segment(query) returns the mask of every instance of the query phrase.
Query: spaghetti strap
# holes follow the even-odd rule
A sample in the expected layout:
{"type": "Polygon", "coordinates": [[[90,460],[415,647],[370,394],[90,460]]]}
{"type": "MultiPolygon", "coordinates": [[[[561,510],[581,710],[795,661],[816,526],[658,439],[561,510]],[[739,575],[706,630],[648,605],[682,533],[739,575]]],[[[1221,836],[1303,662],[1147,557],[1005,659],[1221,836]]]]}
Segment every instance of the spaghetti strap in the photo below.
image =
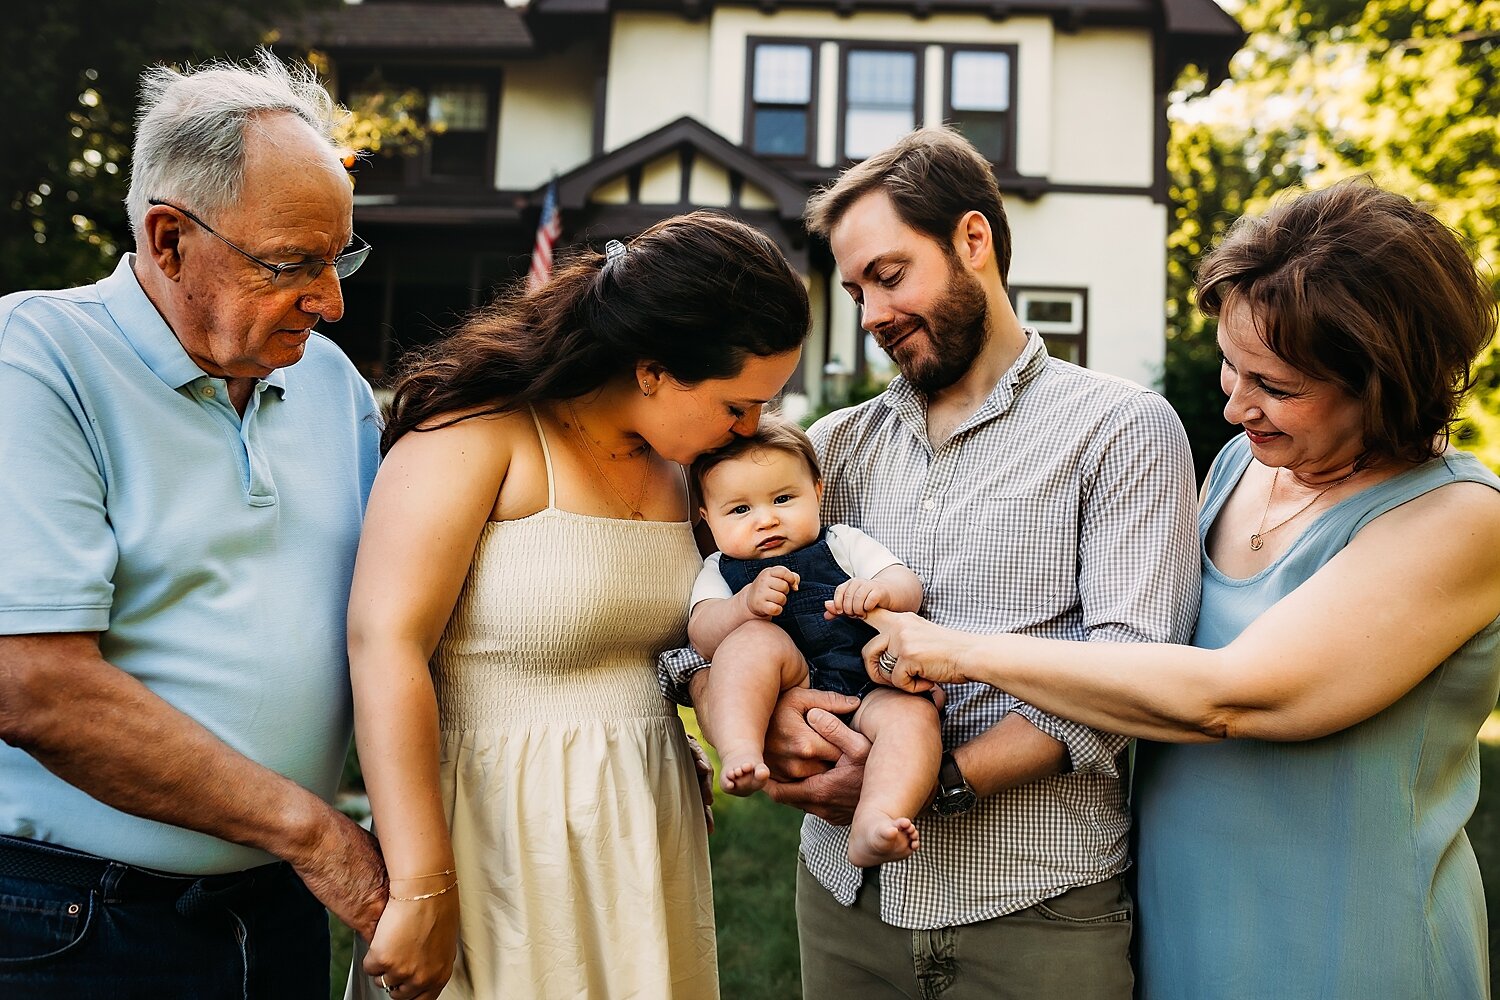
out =
{"type": "Polygon", "coordinates": [[[546,436],[534,407],[528,406],[529,411],[537,431],[544,457],[547,475],[548,499],[547,508],[556,507],[553,468],[546,436]]]}

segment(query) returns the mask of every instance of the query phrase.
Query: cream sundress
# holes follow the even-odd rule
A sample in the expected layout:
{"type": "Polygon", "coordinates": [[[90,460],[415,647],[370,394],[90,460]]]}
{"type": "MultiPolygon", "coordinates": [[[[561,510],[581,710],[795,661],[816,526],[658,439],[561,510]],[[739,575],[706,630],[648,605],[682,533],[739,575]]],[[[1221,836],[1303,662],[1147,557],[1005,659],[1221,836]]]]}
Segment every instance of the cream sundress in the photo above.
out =
{"type": "MultiPolygon", "coordinates": [[[[431,663],[439,709],[442,790],[456,861],[461,913],[459,955],[443,999],[695,1000],[718,997],[715,935],[706,830],[693,762],[681,722],[657,686],[655,654],[685,641],[687,599],[701,562],[689,523],[622,520],[574,513],[557,508],[552,462],[542,425],[533,412],[548,472],[548,506],[531,516],[483,527],[462,593],[431,663]]],[[[352,974],[349,996],[385,1000],[385,994],[364,974],[352,974]]]]}

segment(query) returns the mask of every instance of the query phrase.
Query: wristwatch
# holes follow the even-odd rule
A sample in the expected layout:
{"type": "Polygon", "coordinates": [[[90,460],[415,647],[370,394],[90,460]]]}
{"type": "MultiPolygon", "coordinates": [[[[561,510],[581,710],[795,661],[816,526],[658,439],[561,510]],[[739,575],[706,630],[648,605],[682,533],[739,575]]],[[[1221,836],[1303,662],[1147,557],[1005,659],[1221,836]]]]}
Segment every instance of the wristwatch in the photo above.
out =
{"type": "Polygon", "coordinates": [[[938,792],[932,804],[933,811],[942,816],[956,816],[969,812],[978,801],[977,795],[965,779],[951,752],[943,752],[938,777],[938,792]]]}

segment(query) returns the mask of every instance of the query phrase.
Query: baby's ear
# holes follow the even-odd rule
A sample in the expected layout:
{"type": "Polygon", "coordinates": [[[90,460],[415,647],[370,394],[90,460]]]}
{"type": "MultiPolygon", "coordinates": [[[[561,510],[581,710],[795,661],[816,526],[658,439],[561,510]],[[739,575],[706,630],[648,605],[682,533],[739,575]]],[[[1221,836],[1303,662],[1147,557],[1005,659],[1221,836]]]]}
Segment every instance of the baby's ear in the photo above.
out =
{"type": "Polygon", "coordinates": [[[823,480],[819,479],[815,481],[815,495],[821,504],[821,501],[824,489],[824,485],[823,480]]]}

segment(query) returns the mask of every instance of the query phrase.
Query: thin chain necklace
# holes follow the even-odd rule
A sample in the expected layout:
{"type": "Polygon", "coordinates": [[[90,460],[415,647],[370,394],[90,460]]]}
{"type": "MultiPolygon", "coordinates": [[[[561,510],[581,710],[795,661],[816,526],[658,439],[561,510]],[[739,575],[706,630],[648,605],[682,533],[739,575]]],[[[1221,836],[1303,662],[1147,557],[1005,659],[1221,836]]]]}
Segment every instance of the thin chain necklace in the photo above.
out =
{"type": "Polygon", "coordinates": [[[569,401],[567,405],[572,421],[573,431],[583,445],[598,476],[630,513],[631,519],[639,521],[646,519],[641,509],[645,497],[651,465],[648,454],[645,455],[642,475],[635,502],[628,501],[604,472],[591,443],[581,429],[581,422],[577,416],[573,403],[569,401]]]}
{"type": "Polygon", "coordinates": [[[1308,509],[1329,491],[1353,477],[1359,470],[1355,469],[1342,478],[1327,485],[1291,515],[1269,528],[1264,526],[1275,491],[1279,477],[1280,468],[1278,467],[1273,474],[1273,479],[1258,530],[1250,535],[1249,544],[1252,551],[1259,551],[1263,546],[1263,537],[1285,525],[1308,509]]]}

